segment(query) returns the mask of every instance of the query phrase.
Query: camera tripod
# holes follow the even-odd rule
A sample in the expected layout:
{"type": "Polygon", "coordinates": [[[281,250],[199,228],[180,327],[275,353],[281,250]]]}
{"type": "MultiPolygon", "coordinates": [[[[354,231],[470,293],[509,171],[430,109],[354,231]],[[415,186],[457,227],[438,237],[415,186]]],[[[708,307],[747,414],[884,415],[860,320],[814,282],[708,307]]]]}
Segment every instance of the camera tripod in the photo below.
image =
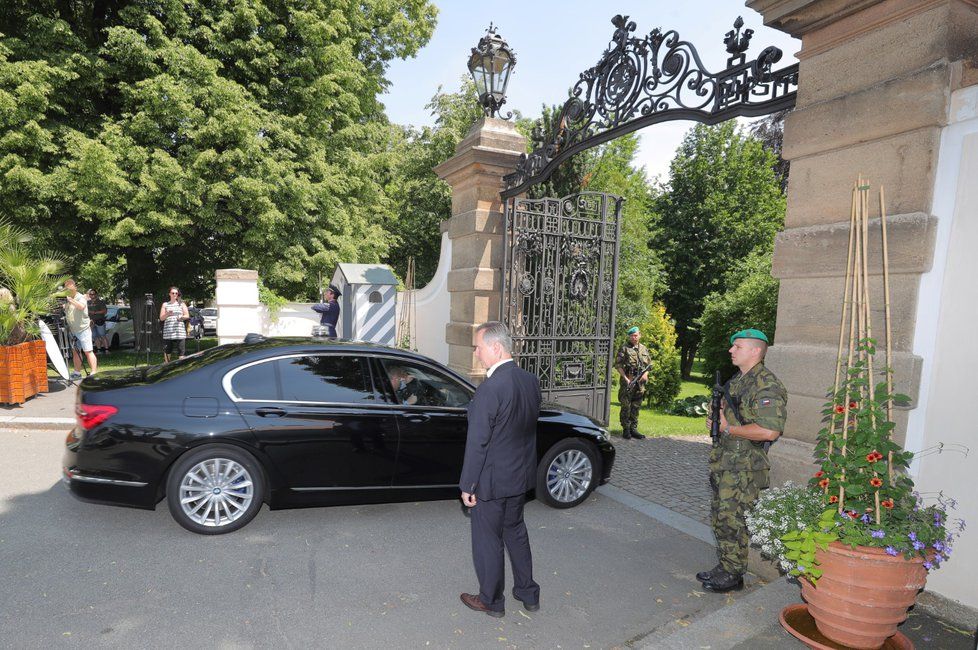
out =
{"type": "MultiPolygon", "coordinates": [[[[75,335],[71,332],[66,320],[63,310],[59,309],[50,313],[49,317],[51,330],[56,341],[61,355],[69,369],[69,379],[58,379],[70,386],[74,385],[76,380],[72,378],[73,368],[73,356],[75,335]]],[[[91,375],[91,370],[87,363],[84,352],[78,352],[81,366],[86,376],[91,375]]]]}

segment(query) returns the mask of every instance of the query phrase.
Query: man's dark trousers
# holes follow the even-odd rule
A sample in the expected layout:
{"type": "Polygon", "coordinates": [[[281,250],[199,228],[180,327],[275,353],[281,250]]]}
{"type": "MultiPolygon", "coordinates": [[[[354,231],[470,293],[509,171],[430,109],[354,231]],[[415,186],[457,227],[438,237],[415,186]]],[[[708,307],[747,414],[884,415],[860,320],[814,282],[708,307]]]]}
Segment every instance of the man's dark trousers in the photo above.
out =
{"type": "Polygon", "coordinates": [[[480,586],[480,599],[490,610],[504,611],[504,587],[505,583],[504,546],[509,553],[514,580],[513,596],[527,605],[539,603],[540,586],[532,579],[532,558],[527,531],[523,518],[525,494],[489,500],[479,500],[475,507],[471,509],[472,547],[475,570],[480,586]]]}

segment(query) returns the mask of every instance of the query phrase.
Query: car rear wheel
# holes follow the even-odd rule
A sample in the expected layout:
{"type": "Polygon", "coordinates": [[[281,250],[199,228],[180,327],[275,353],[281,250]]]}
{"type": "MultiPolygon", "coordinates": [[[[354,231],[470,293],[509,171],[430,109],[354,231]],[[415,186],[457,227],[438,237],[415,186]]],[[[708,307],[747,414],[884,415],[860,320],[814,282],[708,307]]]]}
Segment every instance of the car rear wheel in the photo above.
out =
{"type": "Polygon", "coordinates": [[[211,445],[191,452],[179,459],[170,472],[167,481],[167,500],[171,515],[180,525],[194,533],[209,535],[228,533],[239,529],[251,521],[261,508],[264,492],[264,478],[258,463],[247,453],[234,447],[225,445],[211,445]]]}
{"type": "Polygon", "coordinates": [[[561,509],[573,507],[584,501],[597,485],[600,470],[597,452],[593,445],[584,440],[574,438],[560,441],[545,453],[538,467],[536,493],[538,499],[552,507],[561,509]]]}

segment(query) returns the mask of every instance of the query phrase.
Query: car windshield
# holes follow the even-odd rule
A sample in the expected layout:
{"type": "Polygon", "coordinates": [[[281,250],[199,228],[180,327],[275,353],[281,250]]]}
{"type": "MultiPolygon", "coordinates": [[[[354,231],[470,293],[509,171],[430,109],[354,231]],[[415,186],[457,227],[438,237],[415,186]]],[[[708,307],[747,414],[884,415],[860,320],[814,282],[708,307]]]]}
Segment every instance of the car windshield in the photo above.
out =
{"type": "Polygon", "coordinates": [[[201,313],[205,316],[216,316],[217,314],[217,309],[215,308],[206,308],[201,310],[201,313]]]}

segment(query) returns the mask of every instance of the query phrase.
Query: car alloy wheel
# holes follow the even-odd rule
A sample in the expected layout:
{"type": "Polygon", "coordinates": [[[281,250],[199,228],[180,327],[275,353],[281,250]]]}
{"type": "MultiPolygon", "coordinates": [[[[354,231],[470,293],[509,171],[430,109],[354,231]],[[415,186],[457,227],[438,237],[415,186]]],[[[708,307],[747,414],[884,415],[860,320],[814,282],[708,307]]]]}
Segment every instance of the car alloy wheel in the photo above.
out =
{"type": "Polygon", "coordinates": [[[263,502],[265,493],[265,480],[260,465],[249,453],[231,445],[208,445],[187,453],[177,461],[168,476],[166,490],[168,506],[172,516],[181,526],[195,533],[209,535],[228,533],[243,527],[255,517],[263,502]]]}
{"type": "Polygon", "coordinates": [[[181,479],[179,499],[183,511],[188,518],[200,525],[218,527],[232,523],[246,513],[254,498],[254,484],[250,474],[243,466],[232,460],[224,458],[212,458],[196,464],[181,479]]]}
{"type": "Polygon", "coordinates": [[[579,439],[566,439],[556,444],[544,456],[538,470],[537,495],[542,501],[555,508],[567,508],[575,506],[582,502],[596,486],[597,467],[596,452],[590,443],[579,439]]]}

